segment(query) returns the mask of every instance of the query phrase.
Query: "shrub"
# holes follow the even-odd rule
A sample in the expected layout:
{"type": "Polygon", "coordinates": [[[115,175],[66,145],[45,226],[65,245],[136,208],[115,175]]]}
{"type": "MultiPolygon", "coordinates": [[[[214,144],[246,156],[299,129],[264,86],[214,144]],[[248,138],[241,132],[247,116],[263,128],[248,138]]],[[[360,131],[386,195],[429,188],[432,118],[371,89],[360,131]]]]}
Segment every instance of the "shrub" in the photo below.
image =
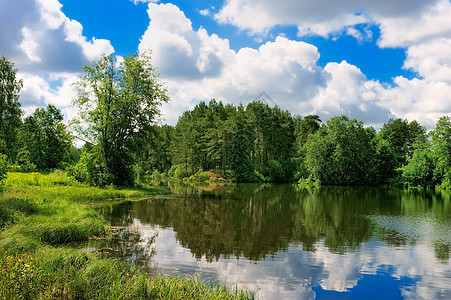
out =
{"type": "Polygon", "coordinates": [[[78,181],[86,183],[91,185],[98,186],[103,186],[108,185],[114,182],[114,176],[110,173],[107,172],[106,162],[103,155],[100,155],[94,148],[89,151],[84,151],[81,156],[79,162],[75,165],[68,168],[68,175],[74,177],[78,181]]]}
{"type": "Polygon", "coordinates": [[[180,179],[182,179],[189,176],[189,175],[188,171],[183,167],[184,166],[178,165],[175,170],[174,173],[174,177],[180,179]]]}
{"type": "Polygon", "coordinates": [[[285,179],[285,173],[282,166],[280,162],[275,160],[269,160],[264,166],[263,171],[263,175],[271,182],[283,182],[285,179]]]}
{"type": "Polygon", "coordinates": [[[6,155],[0,154],[0,191],[3,190],[3,183],[6,178],[8,170],[7,158],[6,155]]]}

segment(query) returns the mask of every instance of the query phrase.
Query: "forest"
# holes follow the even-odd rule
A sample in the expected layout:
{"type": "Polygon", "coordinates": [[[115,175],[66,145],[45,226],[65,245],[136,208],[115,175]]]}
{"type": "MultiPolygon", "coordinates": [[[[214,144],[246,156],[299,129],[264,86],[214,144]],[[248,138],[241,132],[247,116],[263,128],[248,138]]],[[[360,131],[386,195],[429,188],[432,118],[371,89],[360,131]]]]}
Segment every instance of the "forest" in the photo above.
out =
{"type": "Polygon", "coordinates": [[[77,83],[78,97],[72,104],[78,111],[77,117],[66,124],[62,112],[53,105],[36,109],[33,114],[23,118],[19,96],[23,83],[17,76],[17,69],[4,57],[0,57],[0,180],[5,178],[8,171],[28,172],[42,170],[62,169],[78,181],[97,186],[115,185],[120,186],[132,186],[139,183],[146,176],[187,179],[195,181],[218,180],[241,182],[299,182],[326,185],[393,185],[407,187],[436,187],[449,188],[451,184],[451,118],[445,115],[438,120],[434,129],[429,131],[416,121],[389,119],[379,131],[345,115],[335,116],[324,122],[318,115],[294,115],[288,111],[257,101],[236,105],[219,101],[200,102],[193,109],[183,113],[175,126],[158,124],[159,106],[170,99],[157,72],[150,62],[150,55],[130,55],[119,63],[115,57],[107,56],[85,67],[77,83]],[[81,149],[74,146],[74,139],[85,141],[81,149]]]}

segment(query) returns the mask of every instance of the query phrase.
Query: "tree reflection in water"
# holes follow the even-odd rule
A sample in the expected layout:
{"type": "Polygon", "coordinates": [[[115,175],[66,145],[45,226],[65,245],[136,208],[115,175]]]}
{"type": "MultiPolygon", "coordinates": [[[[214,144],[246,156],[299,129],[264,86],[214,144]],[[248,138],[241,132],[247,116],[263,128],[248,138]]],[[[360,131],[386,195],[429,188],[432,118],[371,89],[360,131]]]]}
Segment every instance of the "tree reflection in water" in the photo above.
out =
{"type": "MultiPolygon", "coordinates": [[[[196,259],[204,258],[209,262],[231,257],[243,257],[252,261],[259,261],[285,250],[292,244],[300,244],[304,251],[314,252],[319,242],[323,243],[331,253],[341,254],[354,251],[374,236],[392,246],[413,245],[421,238],[434,236],[434,231],[444,229],[446,233],[438,234],[430,242],[438,259],[445,264],[449,261],[451,242],[449,234],[451,210],[449,193],[420,192],[364,187],[323,187],[310,189],[288,184],[241,184],[222,186],[193,186],[177,183],[173,183],[168,186],[179,196],[169,199],[156,199],[123,203],[98,208],[102,215],[113,226],[133,226],[135,220],[139,220],[140,224],[146,224],[155,231],[155,236],[143,238],[138,235],[130,240],[118,238],[124,245],[116,253],[138,260],[147,260],[154,254],[152,246],[157,235],[158,228],[172,228],[176,234],[176,238],[183,247],[188,248],[196,259]]],[[[106,246],[117,247],[117,240],[106,246]]]]}

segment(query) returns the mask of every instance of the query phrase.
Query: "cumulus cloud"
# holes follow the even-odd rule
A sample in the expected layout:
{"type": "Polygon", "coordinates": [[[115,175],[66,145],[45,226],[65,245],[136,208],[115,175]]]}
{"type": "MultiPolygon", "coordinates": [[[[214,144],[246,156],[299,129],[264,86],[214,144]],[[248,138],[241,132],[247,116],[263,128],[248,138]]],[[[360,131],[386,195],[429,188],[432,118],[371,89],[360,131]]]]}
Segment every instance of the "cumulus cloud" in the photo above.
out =
{"type": "Polygon", "coordinates": [[[300,35],[313,34],[327,36],[331,33],[339,31],[346,27],[373,21],[381,16],[389,18],[395,18],[406,17],[419,14],[426,7],[438,1],[408,0],[398,1],[382,0],[378,1],[366,0],[333,1],[327,0],[312,1],[306,0],[284,0],[280,1],[262,0],[227,0],[225,4],[215,17],[219,22],[234,25],[244,30],[249,30],[252,34],[264,33],[276,25],[294,25],[298,26],[300,35]]]}
{"type": "Polygon", "coordinates": [[[236,52],[230,48],[228,40],[220,38],[216,35],[209,35],[205,29],[194,30],[189,19],[175,6],[171,4],[149,4],[149,16],[151,20],[148,28],[143,36],[139,48],[141,52],[152,48],[153,54],[153,62],[166,80],[173,101],[162,108],[166,117],[174,121],[174,117],[168,115],[173,108],[178,112],[191,108],[194,103],[190,100],[207,100],[213,98],[229,101],[237,104],[241,101],[246,102],[254,99],[263,91],[269,94],[278,105],[287,109],[293,106],[302,106],[302,102],[312,98],[325,83],[327,74],[316,64],[320,54],[315,46],[302,42],[292,41],[280,36],[256,49],[248,48],[243,48],[236,52]]]}
{"type": "Polygon", "coordinates": [[[451,2],[448,0],[437,0],[435,1],[424,1],[425,9],[418,12],[413,15],[401,16],[396,16],[380,15],[376,17],[376,22],[380,24],[381,36],[378,42],[380,47],[402,47],[406,48],[412,45],[423,43],[428,43],[432,39],[436,39],[442,37],[446,37],[451,38],[451,23],[449,20],[451,13],[451,2]]]}
{"type": "MultiPolygon", "coordinates": [[[[422,98],[413,106],[409,95],[418,95],[418,87],[415,91],[413,82],[400,78],[391,86],[385,86],[376,81],[368,80],[361,70],[345,61],[338,63],[330,63],[323,69],[317,65],[320,54],[314,45],[292,40],[279,36],[256,49],[250,48],[243,48],[236,52],[230,48],[228,41],[215,35],[209,35],[205,29],[194,30],[189,19],[173,4],[150,4],[148,11],[151,20],[148,28],[141,40],[140,51],[153,49],[153,62],[167,83],[172,101],[162,107],[163,116],[168,123],[175,124],[180,114],[184,111],[190,109],[201,100],[207,101],[212,98],[237,104],[241,102],[246,103],[253,100],[262,92],[266,92],[277,105],[296,114],[319,114],[324,121],[333,116],[343,114],[362,120],[367,124],[379,127],[391,118],[398,117],[416,118],[433,126],[433,120],[439,113],[431,108],[431,113],[427,115],[416,112],[420,105],[427,105],[427,98],[440,87],[422,83],[422,98]]],[[[441,112],[446,111],[446,105],[440,108],[441,112]]]]}
{"type": "Polygon", "coordinates": [[[385,90],[383,86],[376,81],[368,81],[365,75],[355,66],[344,61],[340,63],[328,63],[324,69],[330,75],[326,87],[321,89],[319,93],[312,99],[312,113],[318,114],[326,120],[330,117],[343,114],[361,120],[365,120],[366,125],[374,125],[378,127],[389,119],[394,116],[388,107],[381,106],[380,100],[380,96],[385,90]]]}
{"type": "Polygon", "coordinates": [[[81,34],[83,29],[79,22],[71,20],[64,15],[61,10],[62,5],[56,0],[19,0],[17,1],[3,1],[0,5],[0,27],[9,29],[0,31],[0,42],[3,54],[17,63],[17,67],[23,72],[79,72],[84,64],[98,58],[104,53],[111,54],[114,50],[110,42],[102,39],[95,39],[89,40],[81,34]]]}
{"type": "Polygon", "coordinates": [[[451,39],[442,37],[432,40],[427,43],[424,43],[412,46],[407,50],[407,57],[404,63],[404,68],[413,70],[418,73],[421,77],[431,81],[442,81],[451,84],[451,56],[449,55],[451,52],[451,39]]]}
{"type": "Polygon", "coordinates": [[[229,0],[215,17],[220,21],[231,23],[243,29],[261,33],[277,24],[297,24],[300,34],[318,34],[326,36],[338,30],[363,41],[372,39],[372,32],[365,26],[359,26],[358,30],[352,25],[364,23],[379,24],[381,31],[379,46],[400,46],[408,45],[404,67],[417,73],[420,78],[408,79],[401,76],[394,79],[390,85],[367,79],[360,69],[344,61],[340,63],[331,62],[323,69],[316,64],[320,54],[315,46],[280,36],[256,49],[244,48],[237,51],[230,49],[229,42],[215,35],[209,35],[205,29],[193,29],[190,20],[173,4],[150,4],[148,12],[151,20],[148,28],[141,41],[140,49],[153,49],[154,63],[167,81],[173,102],[163,106],[164,117],[174,125],[178,115],[185,110],[190,109],[199,101],[214,98],[235,103],[251,101],[264,91],[281,107],[297,114],[318,114],[325,120],[334,115],[343,114],[363,120],[366,124],[378,127],[391,118],[415,119],[429,128],[433,128],[439,117],[451,113],[450,88],[451,63],[448,54],[451,49],[450,39],[445,36],[447,25],[440,26],[451,5],[449,1],[418,1],[414,3],[402,1],[348,1],[345,6],[342,1],[324,2],[288,1],[277,2],[271,1],[229,0]],[[426,29],[413,34],[417,30],[406,28],[415,20],[426,29]],[[392,36],[395,31],[407,35],[402,38],[392,36]],[[435,25],[441,27],[432,31],[435,25]],[[399,30],[398,25],[406,30],[399,30]]]}
{"type": "Polygon", "coordinates": [[[83,34],[83,27],[79,22],[69,19],[61,10],[62,5],[56,0],[18,0],[16,1],[0,1],[0,28],[6,28],[6,30],[0,30],[0,44],[2,48],[2,54],[15,63],[15,67],[19,69],[19,76],[24,79],[24,86],[21,92],[21,98],[22,108],[28,112],[34,107],[51,103],[64,109],[75,94],[71,84],[76,76],[82,69],[83,65],[101,57],[102,54],[112,54],[114,49],[108,40],[94,38],[89,41],[83,34]]]}
{"type": "Polygon", "coordinates": [[[219,76],[222,71],[223,63],[228,60],[226,56],[232,55],[233,51],[229,49],[229,41],[221,39],[217,35],[209,36],[203,28],[193,32],[191,21],[185,17],[184,13],[176,6],[171,4],[159,5],[150,3],[148,13],[151,20],[148,28],[142,38],[140,43],[139,50],[143,51],[151,49],[153,52],[153,58],[162,73],[171,78],[179,78],[183,80],[198,80],[206,76],[211,77],[219,76]]]}

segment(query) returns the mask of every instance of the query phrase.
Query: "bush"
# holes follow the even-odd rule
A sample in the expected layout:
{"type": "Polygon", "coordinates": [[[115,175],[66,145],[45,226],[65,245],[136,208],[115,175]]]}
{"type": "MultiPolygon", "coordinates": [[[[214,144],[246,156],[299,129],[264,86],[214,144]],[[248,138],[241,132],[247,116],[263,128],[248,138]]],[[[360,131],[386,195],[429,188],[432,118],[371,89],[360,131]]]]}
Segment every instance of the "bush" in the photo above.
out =
{"type": "Polygon", "coordinates": [[[0,191],[2,191],[4,186],[4,184],[3,183],[6,178],[8,170],[7,158],[6,155],[0,154],[0,191]]]}
{"type": "Polygon", "coordinates": [[[24,172],[33,172],[37,171],[37,166],[33,163],[32,163],[30,158],[30,154],[28,150],[21,150],[17,155],[17,162],[19,169],[13,171],[24,172]]]}
{"type": "Polygon", "coordinates": [[[174,177],[180,179],[182,179],[189,176],[189,175],[188,171],[183,167],[184,166],[178,165],[175,170],[174,173],[174,177]]]}
{"type": "Polygon", "coordinates": [[[285,181],[285,173],[281,164],[281,163],[275,160],[269,160],[264,166],[262,173],[270,182],[281,182],[285,181]]]}
{"type": "Polygon", "coordinates": [[[95,148],[94,148],[89,151],[84,151],[81,156],[79,162],[75,165],[68,168],[68,175],[74,177],[78,181],[86,183],[91,185],[98,186],[103,186],[108,185],[114,182],[114,176],[110,173],[107,172],[106,162],[103,156],[98,153],[95,148]]]}

